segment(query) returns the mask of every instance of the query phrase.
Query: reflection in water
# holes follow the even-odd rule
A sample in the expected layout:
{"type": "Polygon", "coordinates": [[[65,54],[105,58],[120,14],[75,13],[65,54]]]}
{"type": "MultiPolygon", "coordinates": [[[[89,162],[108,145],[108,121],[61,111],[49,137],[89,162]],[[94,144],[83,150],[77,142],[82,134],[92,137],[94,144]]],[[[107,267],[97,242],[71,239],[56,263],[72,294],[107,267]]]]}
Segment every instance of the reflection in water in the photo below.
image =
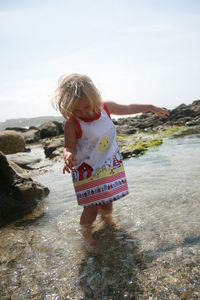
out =
{"type": "Polygon", "coordinates": [[[86,253],[80,269],[79,271],[78,282],[83,292],[83,299],[103,299],[103,297],[111,297],[114,299],[133,299],[137,296],[142,296],[142,291],[139,286],[137,276],[139,270],[145,269],[145,265],[134,238],[129,235],[121,228],[115,229],[107,226],[93,233],[98,242],[97,250],[95,254],[86,253]]]}
{"type": "Polygon", "coordinates": [[[16,300],[20,299],[52,299],[56,300],[77,299],[100,299],[104,300],[119,299],[156,299],[200,299],[200,209],[199,204],[200,184],[200,140],[196,135],[175,140],[167,140],[156,150],[150,150],[143,156],[139,158],[133,158],[125,162],[126,170],[131,194],[125,199],[114,203],[114,215],[118,222],[118,228],[114,229],[104,226],[98,219],[94,228],[94,237],[98,240],[97,253],[88,253],[84,250],[79,229],[79,218],[82,210],[76,203],[70,176],[62,176],[62,164],[56,164],[52,167],[52,171],[33,178],[49,187],[51,192],[40,207],[27,217],[1,229],[0,234],[1,249],[0,254],[0,298],[16,300]]]}

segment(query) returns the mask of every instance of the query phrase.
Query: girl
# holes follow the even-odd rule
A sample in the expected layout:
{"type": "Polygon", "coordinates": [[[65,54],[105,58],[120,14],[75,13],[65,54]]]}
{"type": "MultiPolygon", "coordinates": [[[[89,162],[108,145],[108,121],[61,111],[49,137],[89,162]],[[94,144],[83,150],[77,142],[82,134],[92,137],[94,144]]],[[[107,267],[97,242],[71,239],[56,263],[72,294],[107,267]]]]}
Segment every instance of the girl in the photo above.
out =
{"type": "Polygon", "coordinates": [[[54,102],[66,120],[64,130],[65,134],[64,161],[63,173],[68,172],[72,172],[73,183],[77,199],[79,205],[83,206],[83,211],[80,220],[80,224],[82,228],[82,232],[85,242],[90,244],[94,242],[91,232],[92,224],[99,213],[104,221],[110,225],[116,225],[111,215],[112,211],[112,202],[121,198],[128,194],[128,187],[121,157],[116,140],[116,130],[109,114],[124,115],[135,114],[150,111],[154,112],[160,117],[165,117],[170,114],[164,109],[151,105],[132,104],[126,105],[118,104],[112,101],[103,102],[99,92],[94,85],[90,78],[85,75],[75,73],[63,78],[54,94],[54,102]]]}

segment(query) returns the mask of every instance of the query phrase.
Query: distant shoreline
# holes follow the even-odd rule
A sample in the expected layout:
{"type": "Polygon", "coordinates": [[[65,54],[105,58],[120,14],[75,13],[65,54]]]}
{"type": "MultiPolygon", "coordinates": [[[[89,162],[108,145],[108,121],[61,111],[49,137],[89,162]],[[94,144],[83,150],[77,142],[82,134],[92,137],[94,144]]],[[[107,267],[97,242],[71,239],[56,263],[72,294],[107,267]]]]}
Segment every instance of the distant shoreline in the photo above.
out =
{"type": "Polygon", "coordinates": [[[31,126],[35,126],[37,127],[41,125],[46,122],[51,121],[56,121],[60,122],[64,121],[64,118],[61,116],[39,116],[41,117],[25,118],[13,119],[9,119],[3,122],[0,122],[0,130],[4,130],[8,127],[13,127],[28,128],[31,126]]]}

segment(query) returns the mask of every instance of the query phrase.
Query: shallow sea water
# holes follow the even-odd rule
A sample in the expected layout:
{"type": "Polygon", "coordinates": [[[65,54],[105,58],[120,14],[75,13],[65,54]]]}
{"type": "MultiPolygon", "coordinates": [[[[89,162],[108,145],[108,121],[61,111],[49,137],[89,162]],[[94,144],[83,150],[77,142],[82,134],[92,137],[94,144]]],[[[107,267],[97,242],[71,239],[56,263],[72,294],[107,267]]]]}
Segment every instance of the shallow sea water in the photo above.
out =
{"type": "Polygon", "coordinates": [[[79,219],[82,209],[77,206],[70,176],[62,174],[62,163],[56,163],[51,167],[51,171],[34,177],[34,179],[50,188],[50,193],[39,208],[26,218],[1,229],[0,234],[1,251],[0,256],[0,299],[52,299],[56,300],[75,299],[169,299],[200,299],[200,183],[200,135],[192,135],[187,137],[174,139],[164,139],[163,145],[147,151],[145,155],[127,160],[124,163],[129,185],[130,194],[125,198],[114,203],[114,216],[117,220],[119,226],[115,229],[107,227],[98,218],[95,223],[93,233],[98,242],[95,253],[90,253],[83,247],[79,226],[79,219]]]}

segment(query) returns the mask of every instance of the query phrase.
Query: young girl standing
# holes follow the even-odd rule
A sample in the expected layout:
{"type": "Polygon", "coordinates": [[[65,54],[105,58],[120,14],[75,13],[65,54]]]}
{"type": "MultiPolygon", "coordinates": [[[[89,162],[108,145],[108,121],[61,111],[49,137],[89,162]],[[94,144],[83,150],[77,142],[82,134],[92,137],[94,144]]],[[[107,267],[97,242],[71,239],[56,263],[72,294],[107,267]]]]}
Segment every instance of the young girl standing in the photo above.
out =
{"type": "Polygon", "coordinates": [[[63,78],[58,87],[54,95],[54,99],[56,106],[60,111],[66,120],[64,131],[65,138],[64,157],[64,164],[63,173],[67,172],[72,173],[72,177],[77,200],[79,205],[83,206],[83,211],[80,220],[83,235],[85,242],[90,244],[94,241],[91,234],[92,224],[96,218],[98,213],[107,224],[115,225],[112,215],[112,203],[128,194],[128,187],[121,156],[116,139],[116,130],[109,114],[122,115],[127,115],[141,113],[151,111],[155,113],[160,117],[166,117],[169,113],[164,109],[152,105],[130,104],[128,105],[118,104],[112,101],[103,102],[99,92],[94,85],[90,78],[85,75],[73,73],[63,78]]]}

